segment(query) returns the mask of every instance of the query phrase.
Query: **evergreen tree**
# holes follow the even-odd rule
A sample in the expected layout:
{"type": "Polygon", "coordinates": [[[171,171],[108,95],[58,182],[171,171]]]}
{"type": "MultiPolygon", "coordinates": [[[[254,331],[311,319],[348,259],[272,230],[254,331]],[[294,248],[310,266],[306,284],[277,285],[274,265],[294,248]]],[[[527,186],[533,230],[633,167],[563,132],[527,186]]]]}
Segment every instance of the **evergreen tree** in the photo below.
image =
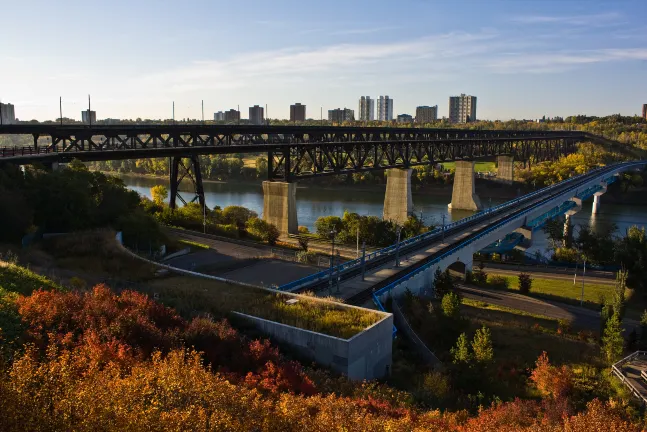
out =
{"type": "Polygon", "coordinates": [[[621,325],[620,317],[618,313],[614,313],[612,317],[608,321],[602,339],[602,351],[608,363],[612,364],[621,358],[623,352],[624,342],[623,334],[624,330],[621,325]]]}
{"type": "Polygon", "coordinates": [[[614,313],[618,313],[620,321],[624,317],[625,307],[626,279],[627,281],[627,272],[624,268],[617,272],[613,298],[613,307],[614,313]]]}
{"type": "Polygon", "coordinates": [[[475,359],[479,362],[486,363],[490,363],[493,359],[493,350],[490,330],[486,327],[484,325],[481,329],[477,329],[472,343],[472,347],[474,354],[475,359]]]}
{"type": "Polygon", "coordinates": [[[467,337],[465,333],[461,333],[458,339],[455,347],[450,350],[455,364],[468,363],[471,359],[471,354],[469,348],[469,343],[467,337]]]}

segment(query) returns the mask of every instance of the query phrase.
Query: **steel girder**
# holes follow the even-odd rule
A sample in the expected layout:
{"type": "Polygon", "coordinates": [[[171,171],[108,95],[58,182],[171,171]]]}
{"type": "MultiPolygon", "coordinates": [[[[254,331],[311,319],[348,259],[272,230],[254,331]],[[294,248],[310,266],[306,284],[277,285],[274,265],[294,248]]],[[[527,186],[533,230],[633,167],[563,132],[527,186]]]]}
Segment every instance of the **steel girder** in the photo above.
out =
{"type": "Polygon", "coordinates": [[[200,166],[198,157],[194,155],[188,158],[177,157],[173,157],[171,162],[170,179],[170,188],[169,207],[175,210],[177,198],[185,205],[187,204],[186,200],[178,193],[181,182],[187,177],[192,184],[195,195],[190,202],[194,202],[197,200],[203,209],[205,205],[205,200],[203,184],[200,166]]]}

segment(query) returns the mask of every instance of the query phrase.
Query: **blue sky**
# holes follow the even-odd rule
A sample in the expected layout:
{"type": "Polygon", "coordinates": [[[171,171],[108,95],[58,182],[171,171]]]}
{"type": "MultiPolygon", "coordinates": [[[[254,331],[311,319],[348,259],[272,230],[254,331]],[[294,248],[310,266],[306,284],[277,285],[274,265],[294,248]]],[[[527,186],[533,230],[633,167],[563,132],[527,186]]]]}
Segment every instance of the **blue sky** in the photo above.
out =
{"type": "Polygon", "coordinates": [[[532,118],[576,114],[603,115],[615,113],[636,114],[647,101],[647,1],[620,0],[601,2],[593,0],[516,0],[428,1],[422,0],[374,1],[354,0],[317,2],[284,0],[266,1],[60,1],[0,0],[0,27],[3,40],[0,51],[0,99],[14,104],[19,119],[55,119],[58,115],[58,97],[62,95],[64,115],[78,119],[90,93],[99,118],[169,118],[174,100],[177,118],[201,118],[200,100],[204,100],[205,116],[240,105],[243,118],[251,104],[268,105],[269,117],[288,118],[290,102],[306,103],[308,117],[318,118],[320,108],[348,107],[356,110],[360,95],[394,97],[394,113],[413,113],[417,105],[438,105],[440,117],[448,114],[448,96],[464,93],[478,96],[477,117],[484,119],[532,118]]]}

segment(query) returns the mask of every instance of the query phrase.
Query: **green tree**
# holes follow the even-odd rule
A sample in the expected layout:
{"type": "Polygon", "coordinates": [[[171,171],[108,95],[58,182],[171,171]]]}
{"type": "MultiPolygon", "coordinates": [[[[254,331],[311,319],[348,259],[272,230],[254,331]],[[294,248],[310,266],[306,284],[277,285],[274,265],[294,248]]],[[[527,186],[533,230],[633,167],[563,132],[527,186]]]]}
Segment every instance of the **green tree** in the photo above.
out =
{"type": "Polygon", "coordinates": [[[474,353],[474,357],[476,361],[483,363],[490,363],[493,359],[493,349],[490,330],[486,327],[484,325],[481,329],[477,329],[474,338],[472,342],[472,348],[474,353]]]}
{"type": "Polygon", "coordinates": [[[437,299],[441,299],[447,294],[455,291],[455,283],[453,278],[447,268],[443,273],[438,267],[434,273],[433,290],[434,294],[437,299]]]}
{"type": "Polygon", "coordinates": [[[256,172],[257,174],[257,178],[267,178],[268,174],[268,162],[267,158],[263,157],[258,157],[255,161],[256,172]]]}
{"type": "Polygon", "coordinates": [[[237,226],[240,230],[244,230],[246,225],[247,221],[253,218],[257,218],[258,214],[253,211],[241,206],[227,206],[222,211],[222,216],[227,223],[233,224],[237,226]]]}
{"type": "Polygon", "coordinates": [[[472,357],[471,352],[470,354],[469,344],[466,333],[461,333],[456,343],[455,347],[451,348],[450,352],[453,358],[453,364],[464,364],[469,363],[472,357]]]}
{"type": "Polygon", "coordinates": [[[626,289],[627,271],[624,269],[622,269],[616,273],[616,282],[614,287],[613,300],[613,311],[618,314],[620,319],[622,320],[624,316],[625,309],[626,293],[626,289]]]}
{"type": "Polygon", "coordinates": [[[298,235],[299,233],[298,241],[299,245],[303,251],[308,251],[309,239],[310,241],[309,236],[310,234],[309,229],[305,226],[299,226],[298,229],[298,235]]]}
{"type": "Polygon", "coordinates": [[[339,234],[343,229],[343,224],[341,219],[337,216],[323,216],[318,218],[315,222],[315,227],[317,235],[322,238],[327,239],[331,239],[331,234],[330,234],[333,230],[339,234]]]}
{"type": "Polygon", "coordinates": [[[608,363],[609,364],[613,364],[621,358],[623,352],[624,342],[623,334],[624,330],[622,327],[620,318],[618,313],[614,313],[612,317],[607,321],[602,340],[602,351],[608,363]]]}
{"type": "Polygon", "coordinates": [[[159,205],[163,205],[166,201],[168,197],[168,188],[163,185],[156,185],[151,188],[150,191],[152,198],[153,202],[159,205]]]}
{"type": "Polygon", "coordinates": [[[528,294],[531,290],[532,286],[532,279],[530,275],[522,272],[518,276],[518,281],[519,291],[524,294],[528,294]]]}
{"type": "Polygon", "coordinates": [[[456,293],[451,292],[446,294],[442,298],[441,305],[443,313],[446,317],[450,318],[455,319],[460,317],[460,309],[461,299],[456,293]]]}
{"type": "Polygon", "coordinates": [[[247,221],[246,226],[249,233],[257,237],[271,245],[274,245],[279,238],[280,234],[276,226],[256,217],[252,217],[247,221]]]}

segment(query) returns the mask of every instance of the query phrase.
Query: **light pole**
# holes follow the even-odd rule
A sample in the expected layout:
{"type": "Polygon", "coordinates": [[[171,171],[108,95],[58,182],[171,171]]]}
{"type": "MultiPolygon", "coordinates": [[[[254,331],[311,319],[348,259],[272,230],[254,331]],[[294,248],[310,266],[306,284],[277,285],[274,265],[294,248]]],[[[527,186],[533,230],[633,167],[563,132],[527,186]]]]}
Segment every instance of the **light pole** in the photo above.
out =
{"type": "Polygon", "coordinates": [[[586,269],[586,258],[584,258],[583,265],[582,283],[581,294],[581,306],[583,306],[584,294],[584,280],[586,269]]]}
{"type": "Polygon", "coordinates": [[[446,215],[444,214],[442,214],[442,230],[441,228],[442,236],[442,241],[444,241],[445,231],[445,221],[446,215]]]}
{"type": "Polygon", "coordinates": [[[396,244],[395,263],[396,268],[400,266],[399,259],[399,250],[400,242],[401,228],[398,224],[396,227],[396,237],[397,235],[396,244]]]}
{"type": "Polygon", "coordinates": [[[337,233],[333,228],[330,233],[332,242],[332,246],[330,259],[330,263],[329,284],[329,294],[332,295],[333,274],[334,256],[334,244],[335,236],[337,233]]]}
{"type": "Polygon", "coordinates": [[[206,235],[206,198],[203,192],[202,196],[203,208],[203,231],[206,235]]]}

